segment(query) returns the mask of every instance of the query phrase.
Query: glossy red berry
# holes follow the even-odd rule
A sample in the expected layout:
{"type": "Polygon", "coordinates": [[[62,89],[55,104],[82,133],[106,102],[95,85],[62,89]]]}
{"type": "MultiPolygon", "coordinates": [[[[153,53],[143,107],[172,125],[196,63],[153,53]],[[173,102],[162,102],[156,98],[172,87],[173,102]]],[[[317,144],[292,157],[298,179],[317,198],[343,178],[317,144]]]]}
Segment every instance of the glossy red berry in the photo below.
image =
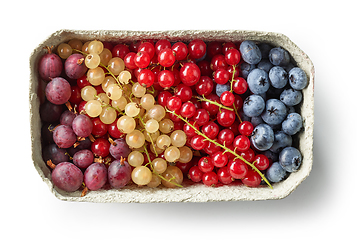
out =
{"type": "Polygon", "coordinates": [[[188,52],[192,58],[196,59],[200,59],[201,58],[205,55],[206,51],[206,46],[205,42],[199,39],[194,39],[196,40],[192,40],[188,45],[188,52]]]}
{"type": "Polygon", "coordinates": [[[200,108],[201,109],[197,109],[194,116],[191,118],[198,124],[196,125],[201,126],[205,124],[209,121],[209,116],[208,112],[204,109],[200,108]]]}
{"type": "Polygon", "coordinates": [[[233,91],[237,94],[243,94],[247,91],[248,87],[248,83],[247,82],[244,78],[240,77],[233,79],[233,83],[232,87],[233,91]]]}
{"type": "Polygon", "coordinates": [[[181,61],[179,60],[184,60],[187,56],[188,52],[188,48],[187,48],[186,44],[185,44],[182,42],[176,42],[172,47],[172,49],[175,54],[175,56],[176,60],[181,61]]]}
{"type": "Polygon", "coordinates": [[[155,54],[156,54],[154,45],[150,42],[146,41],[140,44],[138,48],[138,52],[147,52],[149,55],[151,60],[153,58],[155,54]]]}
{"type": "Polygon", "coordinates": [[[202,179],[203,173],[199,168],[198,166],[194,166],[190,168],[188,175],[190,179],[194,182],[200,182],[202,179]]]}
{"type": "Polygon", "coordinates": [[[157,100],[160,105],[164,107],[168,106],[167,105],[167,102],[170,97],[172,97],[172,94],[168,91],[161,91],[158,95],[157,100]]]}
{"type": "Polygon", "coordinates": [[[229,129],[224,129],[220,131],[217,138],[218,143],[222,144],[223,145],[227,146],[232,144],[235,137],[233,131],[232,131],[229,129]]]}
{"type": "Polygon", "coordinates": [[[136,56],[136,53],[132,52],[128,52],[130,53],[126,54],[123,60],[125,64],[126,68],[130,69],[132,70],[137,68],[137,65],[136,65],[134,60],[136,56]]]}
{"type": "Polygon", "coordinates": [[[235,97],[233,93],[229,91],[226,91],[222,93],[220,97],[220,100],[223,105],[228,107],[233,105],[234,101],[235,101],[235,97]]]}
{"type": "Polygon", "coordinates": [[[192,86],[196,84],[199,80],[201,76],[200,70],[198,66],[195,63],[191,62],[186,62],[188,63],[184,63],[180,70],[180,76],[182,83],[183,83],[187,86],[192,86]]]}
{"type": "Polygon", "coordinates": [[[243,135],[240,135],[236,136],[236,137],[233,142],[233,145],[238,151],[243,152],[247,151],[250,147],[250,142],[249,138],[243,135]]]}
{"type": "Polygon", "coordinates": [[[192,89],[184,84],[180,84],[175,88],[174,93],[174,95],[180,98],[182,102],[186,102],[190,100],[192,97],[192,89]]]}
{"type": "Polygon", "coordinates": [[[209,138],[212,139],[216,138],[217,134],[218,136],[219,130],[220,130],[218,125],[214,122],[212,121],[205,124],[201,127],[201,132],[209,138]]]}
{"type": "Polygon", "coordinates": [[[129,47],[125,45],[120,43],[120,44],[115,45],[112,50],[111,53],[112,51],[112,57],[118,57],[122,59],[126,58],[125,57],[130,51],[129,47]]]}
{"type": "Polygon", "coordinates": [[[228,66],[228,64],[226,63],[224,55],[220,54],[218,54],[214,56],[211,60],[211,62],[210,67],[212,71],[215,71],[219,69],[220,68],[226,69],[228,66]]]}
{"type": "Polygon", "coordinates": [[[155,76],[153,72],[151,70],[147,69],[142,69],[139,74],[137,80],[140,84],[141,85],[147,88],[153,85],[153,84],[155,80],[155,76]]]}
{"type": "Polygon", "coordinates": [[[185,118],[189,118],[193,117],[196,111],[196,109],[193,103],[189,101],[184,103],[183,103],[180,109],[180,115],[185,118]]]}
{"type": "Polygon", "coordinates": [[[138,52],[135,56],[134,61],[135,65],[139,68],[144,68],[148,67],[148,66],[150,63],[150,55],[146,52],[138,52]]]}
{"type": "Polygon", "coordinates": [[[209,141],[205,147],[204,147],[203,151],[209,155],[211,155],[221,150],[221,147],[218,146],[214,143],[210,142],[209,141]]]}
{"type": "Polygon", "coordinates": [[[168,97],[166,106],[167,106],[168,109],[172,111],[175,111],[180,109],[182,105],[182,102],[180,98],[176,96],[170,96],[172,97],[168,97]]]}
{"type": "Polygon", "coordinates": [[[208,173],[204,173],[202,177],[202,182],[207,186],[209,186],[214,187],[218,182],[218,177],[216,173],[214,172],[206,172],[208,173]]]}
{"type": "Polygon", "coordinates": [[[237,49],[231,48],[227,50],[225,54],[225,62],[226,60],[227,64],[232,65],[237,65],[240,61],[241,58],[240,53],[237,49]]]}
{"type": "Polygon", "coordinates": [[[204,137],[200,135],[196,135],[192,137],[190,141],[190,145],[193,149],[197,150],[201,150],[205,148],[207,146],[208,142],[209,141],[206,141],[204,137]]]}
{"type": "Polygon", "coordinates": [[[175,80],[174,75],[172,72],[172,71],[167,70],[163,70],[158,73],[157,78],[159,85],[163,88],[171,88],[169,87],[173,86],[175,80]]]}
{"type": "Polygon", "coordinates": [[[185,133],[187,137],[192,137],[196,135],[197,135],[197,133],[195,129],[193,129],[196,128],[196,129],[200,129],[199,128],[196,122],[195,122],[191,120],[188,121],[189,124],[185,123],[182,129],[185,133]],[[191,124],[194,128],[191,128],[193,127],[190,126],[191,124]]]}
{"type": "Polygon", "coordinates": [[[261,181],[261,177],[257,172],[253,170],[249,170],[245,177],[241,179],[243,184],[244,184],[249,187],[258,187],[260,185],[261,181]]]}
{"type": "Polygon", "coordinates": [[[96,137],[100,137],[106,134],[108,130],[108,125],[103,123],[98,116],[97,118],[93,118],[92,121],[93,127],[92,131],[92,135],[96,137]]]}
{"type": "Polygon", "coordinates": [[[243,152],[239,152],[241,153],[239,155],[245,159],[247,161],[251,163],[254,161],[255,156],[255,152],[250,148],[249,149],[243,152]]]}
{"type": "Polygon", "coordinates": [[[222,109],[224,108],[220,109],[220,112],[218,112],[217,117],[217,121],[220,125],[224,127],[228,127],[234,123],[235,119],[235,112],[227,109],[222,109]]]}
{"type": "Polygon", "coordinates": [[[221,183],[225,184],[229,184],[234,180],[230,174],[229,169],[226,165],[225,167],[223,167],[217,170],[217,173],[218,179],[221,183]]]}
{"type": "Polygon", "coordinates": [[[227,155],[222,152],[224,151],[219,151],[211,155],[212,163],[213,161],[214,166],[220,168],[226,166],[226,165],[228,162],[228,157],[227,155]]]}
{"type": "Polygon", "coordinates": [[[161,50],[157,56],[158,56],[158,61],[161,66],[166,67],[170,67],[174,64],[176,59],[173,50],[171,48],[168,48],[161,50]]]}
{"type": "Polygon", "coordinates": [[[262,154],[259,154],[255,156],[254,161],[253,163],[255,167],[257,167],[258,170],[265,170],[269,167],[270,163],[270,161],[268,157],[262,154]]]}
{"type": "Polygon", "coordinates": [[[214,86],[214,82],[213,81],[210,77],[206,76],[201,76],[199,80],[195,86],[195,89],[198,95],[202,95],[206,96],[210,94],[213,90],[214,86]]]}
{"type": "Polygon", "coordinates": [[[171,44],[170,41],[169,41],[166,39],[162,39],[158,40],[155,44],[155,50],[157,55],[158,55],[160,51],[167,48],[171,48],[171,44]]]}
{"type": "Polygon", "coordinates": [[[103,157],[103,158],[109,155],[109,149],[110,145],[109,141],[103,138],[98,138],[92,143],[91,148],[91,150],[95,156],[103,157]]]}
{"type": "Polygon", "coordinates": [[[204,173],[212,171],[214,169],[214,165],[210,157],[203,157],[201,158],[200,158],[197,164],[199,169],[204,173]]]}
{"type": "Polygon", "coordinates": [[[238,129],[240,133],[241,134],[246,136],[250,136],[254,129],[254,127],[252,123],[248,121],[244,121],[240,123],[238,129]]]}
{"type": "Polygon", "coordinates": [[[229,75],[230,75],[228,71],[226,69],[220,68],[221,69],[217,69],[214,73],[214,79],[217,84],[225,84],[227,83],[229,79],[229,75]]]}
{"type": "Polygon", "coordinates": [[[245,177],[247,175],[248,171],[248,167],[243,161],[239,159],[235,159],[230,162],[228,166],[229,166],[229,171],[231,175],[234,179],[241,179],[245,177]]]}

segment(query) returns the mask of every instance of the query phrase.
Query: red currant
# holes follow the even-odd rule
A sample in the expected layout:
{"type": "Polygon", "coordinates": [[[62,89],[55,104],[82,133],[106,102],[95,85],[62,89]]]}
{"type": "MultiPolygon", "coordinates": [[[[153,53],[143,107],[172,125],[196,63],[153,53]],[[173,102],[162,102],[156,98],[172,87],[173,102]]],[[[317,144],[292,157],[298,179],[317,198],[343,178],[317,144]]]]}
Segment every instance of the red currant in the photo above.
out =
{"type": "Polygon", "coordinates": [[[118,57],[122,59],[126,58],[125,57],[130,51],[129,47],[123,44],[119,43],[120,44],[115,45],[112,50],[111,53],[112,51],[112,57],[118,57]]]}
{"type": "Polygon", "coordinates": [[[209,58],[213,58],[214,56],[218,54],[222,54],[222,43],[217,41],[212,41],[207,44],[207,54],[209,58]]]}
{"type": "Polygon", "coordinates": [[[198,168],[204,173],[212,171],[214,169],[214,165],[210,157],[203,157],[199,159],[198,164],[198,168]]]}
{"type": "Polygon", "coordinates": [[[254,161],[255,153],[250,147],[249,149],[243,152],[239,152],[241,153],[239,155],[245,159],[247,161],[251,163],[254,161]]]}
{"type": "Polygon", "coordinates": [[[139,74],[137,80],[140,84],[141,85],[147,88],[153,85],[153,84],[155,80],[155,76],[153,72],[151,70],[147,69],[142,69],[139,74]]]}
{"type": "Polygon", "coordinates": [[[136,69],[137,67],[137,65],[136,65],[134,60],[136,56],[136,53],[132,52],[129,52],[129,53],[125,55],[124,60],[123,58],[126,68],[131,69],[136,69]]]}
{"type": "Polygon", "coordinates": [[[175,56],[176,60],[181,61],[179,60],[184,60],[187,56],[188,52],[188,48],[187,48],[186,44],[185,44],[182,42],[177,42],[172,46],[172,50],[175,52],[175,56]]]}
{"type": "Polygon", "coordinates": [[[262,154],[259,154],[255,156],[254,161],[253,163],[255,167],[259,170],[265,170],[269,167],[270,163],[270,162],[269,158],[262,154]]]}
{"type": "Polygon", "coordinates": [[[228,82],[229,78],[229,73],[226,69],[220,68],[221,69],[217,69],[214,73],[214,79],[217,84],[226,84],[228,82]]]}
{"type": "Polygon", "coordinates": [[[166,67],[171,67],[174,63],[176,59],[175,60],[175,56],[173,50],[169,48],[167,48],[162,50],[161,50],[158,55],[158,61],[161,66],[166,67]]]}
{"type": "Polygon", "coordinates": [[[250,147],[250,142],[249,138],[243,135],[240,135],[236,136],[236,137],[233,142],[233,145],[238,151],[243,152],[247,151],[250,147]]]}
{"type": "Polygon", "coordinates": [[[158,55],[160,51],[167,48],[171,48],[171,44],[168,40],[164,39],[161,39],[157,41],[155,45],[155,50],[157,55],[158,55]]]}
{"type": "Polygon", "coordinates": [[[227,146],[232,144],[234,139],[234,135],[233,131],[232,131],[228,129],[224,129],[220,131],[218,135],[217,141],[221,144],[227,146]]]}
{"type": "Polygon", "coordinates": [[[201,76],[212,76],[213,71],[211,70],[210,66],[210,62],[206,60],[203,60],[196,63],[199,68],[201,72],[201,76]]]}
{"type": "Polygon", "coordinates": [[[81,88],[79,86],[75,85],[73,86],[71,86],[71,95],[69,101],[70,103],[74,104],[78,104],[82,101],[81,92],[81,88]]]}
{"type": "Polygon", "coordinates": [[[239,159],[235,159],[230,162],[228,166],[229,166],[229,171],[231,175],[234,179],[241,179],[245,177],[247,175],[248,171],[248,167],[243,161],[239,159]]]}
{"type": "Polygon", "coordinates": [[[208,142],[208,144],[204,147],[203,151],[209,155],[211,155],[221,150],[221,147],[217,146],[216,144],[212,142],[208,142]]]}
{"type": "Polygon", "coordinates": [[[229,169],[226,165],[225,167],[223,167],[217,170],[217,173],[218,179],[221,183],[225,184],[229,184],[234,180],[230,174],[229,169]]]}
{"type": "Polygon", "coordinates": [[[225,106],[232,106],[235,100],[235,97],[233,93],[229,91],[226,91],[221,94],[220,99],[221,103],[225,106]]]}
{"type": "Polygon", "coordinates": [[[173,86],[175,79],[173,74],[172,71],[167,70],[163,70],[158,73],[157,78],[159,85],[163,88],[171,88],[169,87],[173,86]]]}
{"type": "Polygon", "coordinates": [[[150,63],[150,55],[146,52],[138,52],[135,56],[134,61],[135,65],[140,68],[144,68],[148,67],[148,66],[150,63]]]}
{"type": "Polygon", "coordinates": [[[192,94],[192,89],[184,84],[180,84],[175,88],[174,93],[174,95],[180,98],[182,102],[186,102],[190,100],[192,98],[193,92],[192,94]]]}
{"type": "Polygon", "coordinates": [[[254,129],[254,127],[252,123],[248,121],[244,121],[240,123],[238,129],[241,134],[246,136],[250,136],[254,129]]]}
{"type": "Polygon", "coordinates": [[[196,111],[196,109],[193,103],[189,101],[184,103],[183,103],[180,109],[180,114],[182,117],[189,118],[193,117],[196,111]]]}
{"type": "Polygon", "coordinates": [[[196,59],[200,59],[201,58],[205,55],[206,51],[206,46],[205,42],[199,39],[194,39],[196,40],[192,40],[188,45],[188,52],[192,58],[196,59]]]}
{"type": "Polygon", "coordinates": [[[97,118],[93,118],[92,121],[93,126],[92,133],[95,137],[100,137],[106,134],[108,130],[108,125],[103,123],[100,119],[99,117],[95,117],[97,118]]]}
{"type": "Polygon", "coordinates": [[[205,148],[207,146],[207,142],[203,136],[199,135],[196,135],[192,137],[190,141],[190,145],[193,149],[197,150],[201,150],[205,148]]]}
{"type": "MultiPolygon", "coordinates": [[[[219,106],[216,105],[208,102],[206,101],[202,101],[201,105],[203,109],[207,110],[211,117],[212,116],[216,116],[219,111],[219,106]]],[[[206,99],[220,103],[220,98],[215,94],[212,93],[208,95],[207,94],[206,99]]]]}
{"type": "Polygon", "coordinates": [[[219,132],[219,126],[214,122],[212,121],[205,124],[201,127],[201,132],[207,136],[208,138],[212,139],[216,138],[219,132]]]}
{"type": "Polygon", "coordinates": [[[155,53],[155,48],[153,44],[147,41],[146,42],[142,42],[139,46],[138,48],[138,52],[147,52],[149,55],[151,60],[153,58],[156,52],[155,53]]]}
{"type": "Polygon", "coordinates": [[[201,75],[199,67],[194,63],[192,62],[186,62],[188,63],[184,63],[180,70],[180,76],[182,83],[183,83],[187,86],[192,86],[196,84],[199,80],[201,75]]]}
{"type": "Polygon", "coordinates": [[[167,106],[168,109],[172,111],[175,111],[180,109],[182,105],[182,102],[180,98],[176,96],[170,96],[172,97],[168,97],[166,106],[167,106]]]}
{"type": "Polygon", "coordinates": [[[220,168],[220,167],[224,167],[228,162],[228,156],[221,151],[219,151],[211,155],[212,163],[213,161],[214,166],[220,168]]]}
{"type": "Polygon", "coordinates": [[[172,94],[168,91],[161,91],[158,95],[157,100],[160,105],[164,107],[168,106],[167,105],[167,102],[170,97],[172,97],[172,94]]]}
{"type": "Polygon", "coordinates": [[[214,82],[213,81],[210,77],[206,76],[201,76],[201,77],[195,86],[195,89],[198,95],[202,95],[206,96],[210,94],[213,90],[214,86],[214,82]]]}
{"type": "Polygon", "coordinates": [[[209,186],[214,187],[218,182],[218,177],[216,173],[211,171],[211,172],[204,173],[202,177],[202,182],[207,186],[209,186]]]}
{"type": "Polygon", "coordinates": [[[243,94],[247,91],[248,87],[247,81],[243,78],[241,77],[237,77],[239,78],[234,78],[232,87],[233,91],[237,94],[243,94]]]}
{"type": "Polygon", "coordinates": [[[195,127],[197,130],[198,128],[198,127],[197,123],[191,120],[188,121],[189,125],[187,123],[185,123],[182,129],[186,134],[187,137],[192,137],[196,135],[197,135],[197,133],[195,129],[194,129],[195,127]],[[191,127],[190,124],[194,127],[194,128],[191,127]]]}
{"type": "Polygon", "coordinates": [[[260,185],[261,181],[261,177],[257,172],[253,170],[249,170],[245,177],[241,179],[243,183],[244,184],[249,187],[258,187],[260,185]]]}
{"type": "Polygon", "coordinates": [[[98,138],[92,143],[91,147],[91,151],[92,151],[94,155],[99,156],[104,158],[105,157],[109,155],[109,149],[110,145],[109,141],[103,138],[98,138]]]}
{"type": "Polygon", "coordinates": [[[223,44],[222,48],[222,52],[225,56],[227,52],[229,49],[237,49],[236,45],[232,42],[226,42],[224,43],[223,44]]]}
{"type": "Polygon", "coordinates": [[[211,60],[211,62],[210,67],[212,71],[215,71],[219,69],[220,68],[226,69],[228,66],[228,64],[226,63],[224,55],[220,54],[218,54],[214,56],[211,60]]]}
{"type": "Polygon", "coordinates": [[[238,50],[233,48],[231,48],[227,50],[225,54],[225,59],[227,63],[227,64],[232,65],[236,65],[240,62],[241,56],[240,58],[240,54],[238,50]]]}
{"type": "Polygon", "coordinates": [[[209,121],[209,115],[207,111],[207,110],[200,108],[201,109],[197,109],[194,116],[191,118],[199,125],[197,126],[201,126],[205,124],[209,121]]]}
{"type": "Polygon", "coordinates": [[[190,179],[194,182],[200,182],[202,179],[203,173],[199,168],[198,166],[195,166],[191,167],[188,174],[190,179]]]}
{"type": "Polygon", "coordinates": [[[217,117],[217,121],[220,125],[224,127],[228,127],[234,123],[235,119],[235,112],[227,109],[222,109],[224,108],[220,109],[220,112],[218,112],[217,117]]]}
{"type": "Polygon", "coordinates": [[[108,132],[111,137],[115,138],[119,138],[123,136],[125,134],[123,133],[118,129],[117,124],[117,120],[118,120],[117,118],[114,122],[108,125],[108,132]]]}

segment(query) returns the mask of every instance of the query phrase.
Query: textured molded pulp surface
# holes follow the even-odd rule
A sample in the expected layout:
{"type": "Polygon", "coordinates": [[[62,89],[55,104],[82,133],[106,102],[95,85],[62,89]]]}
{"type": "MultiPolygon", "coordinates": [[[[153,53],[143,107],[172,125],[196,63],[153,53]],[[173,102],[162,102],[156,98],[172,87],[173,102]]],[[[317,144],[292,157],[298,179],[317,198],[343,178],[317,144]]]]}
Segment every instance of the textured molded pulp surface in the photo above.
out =
{"type": "Polygon", "coordinates": [[[144,203],[157,202],[198,202],[221,201],[246,201],[276,199],[281,199],[292,193],[311,172],[313,161],[313,136],[314,114],[314,67],[308,56],[286,36],[278,33],[253,31],[230,30],[222,31],[185,30],[181,31],[94,31],[68,30],[61,30],[52,34],[35,49],[30,57],[30,116],[31,126],[32,160],[36,169],[43,180],[49,187],[51,192],[59,199],[69,201],[100,202],[119,202],[123,203],[136,202],[144,203]],[[45,53],[44,46],[56,46],[60,43],[68,41],[73,38],[77,38],[84,41],[95,39],[107,41],[123,42],[144,39],[167,39],[171,41],[188,41],[197,38],[207,41],[217,40],[222,41],[231,41],[235,42],[247,40],[253,40],[257,42],[266,42],[276,46],[281,46],[290,52],[297,65],[306,72],[309,79],[309,84],[303,91],[303,101],[300,112],[304,120],[304,130],[298,137],[298,144],[303,156],[303,161],[299,170],[291,175],[284,181],[273,185],[273,190],[267,187],[251,188],[240,186],[207,187],[202,184],[194,184],[184,183],[185,188],[174,188],[176,189],[139,187],[131,185],[119,190],[114,189],[97,191],[91,191],[84,197],[80,197],[81,192],[68,193],[55,188],[51,181],[51,173],[42,158],[41,151],[41,123],[39,113],[40,102],[38,91],[40,87],[37,66],[39,59],[45,53]]]}

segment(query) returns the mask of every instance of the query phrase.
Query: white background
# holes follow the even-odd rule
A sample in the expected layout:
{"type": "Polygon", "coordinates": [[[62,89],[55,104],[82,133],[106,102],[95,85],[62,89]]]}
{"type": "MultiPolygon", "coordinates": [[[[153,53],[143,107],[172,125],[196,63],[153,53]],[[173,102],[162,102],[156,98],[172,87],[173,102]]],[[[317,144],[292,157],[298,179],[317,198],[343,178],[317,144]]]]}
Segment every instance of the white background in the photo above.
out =
{"type": "Polygon", "coordinates": [[[2,7],[0,49],[2,93],[0,99],[1,103],[1,116],[0,135],[2,139],[0,157],[1,216],[0,239],[119,239],[305,239],[313,236],[319,239],[347,236],[354,234],[356,209],[356,141],[355,104],[357,84],[356,69],[356,22],[355,3],[347,0],[321,2],[309,0],[292,1],[146,1],[78,1],[11,1],[2,7]],[[314,164],[310,176],[289,196],[282,200],[246,202],[131,204],[108,204],[63,202],[54,197],[41,179],[32,164],[30,148],[28,91],[29,71],[29,57],[33,49],[53,32],[64,29],[102,29],[128,30],[233,29],[270,31],[284,33],[312,59],[316,69],[315,100],[314,164]]]}

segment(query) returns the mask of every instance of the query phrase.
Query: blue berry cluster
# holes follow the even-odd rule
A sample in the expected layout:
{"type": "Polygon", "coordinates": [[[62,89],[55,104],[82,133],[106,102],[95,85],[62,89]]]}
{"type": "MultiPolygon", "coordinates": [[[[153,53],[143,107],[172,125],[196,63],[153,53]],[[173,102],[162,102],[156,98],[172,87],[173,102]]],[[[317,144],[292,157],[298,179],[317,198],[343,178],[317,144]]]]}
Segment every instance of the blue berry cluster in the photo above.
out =
{"type": "Polygon", "coordinates": [[[299,105],[303,99],[302,90],[308,85],[308,78],[305,72],[300,68],[294,65],[291,57],[288,51],[281,47],[276,47],[266,43],[257,44],[249,39],[241,43],[240,48],[241,55],[244,62],[241,66],[241,71],[242,75],[247,81],[249,89],[245,95],[242,111],[242,120],[248,120],[253,124],[254,129],[250,139],[254,149],[263,153],[274,162],[266,171],[265,175],[270,182],[279,182],[286,178],[289,173],[297,171],[302,163],[302,156],[293,140],[295,135],[301,131],[303,127],[303,119],[295,107],[299,105]]]}

